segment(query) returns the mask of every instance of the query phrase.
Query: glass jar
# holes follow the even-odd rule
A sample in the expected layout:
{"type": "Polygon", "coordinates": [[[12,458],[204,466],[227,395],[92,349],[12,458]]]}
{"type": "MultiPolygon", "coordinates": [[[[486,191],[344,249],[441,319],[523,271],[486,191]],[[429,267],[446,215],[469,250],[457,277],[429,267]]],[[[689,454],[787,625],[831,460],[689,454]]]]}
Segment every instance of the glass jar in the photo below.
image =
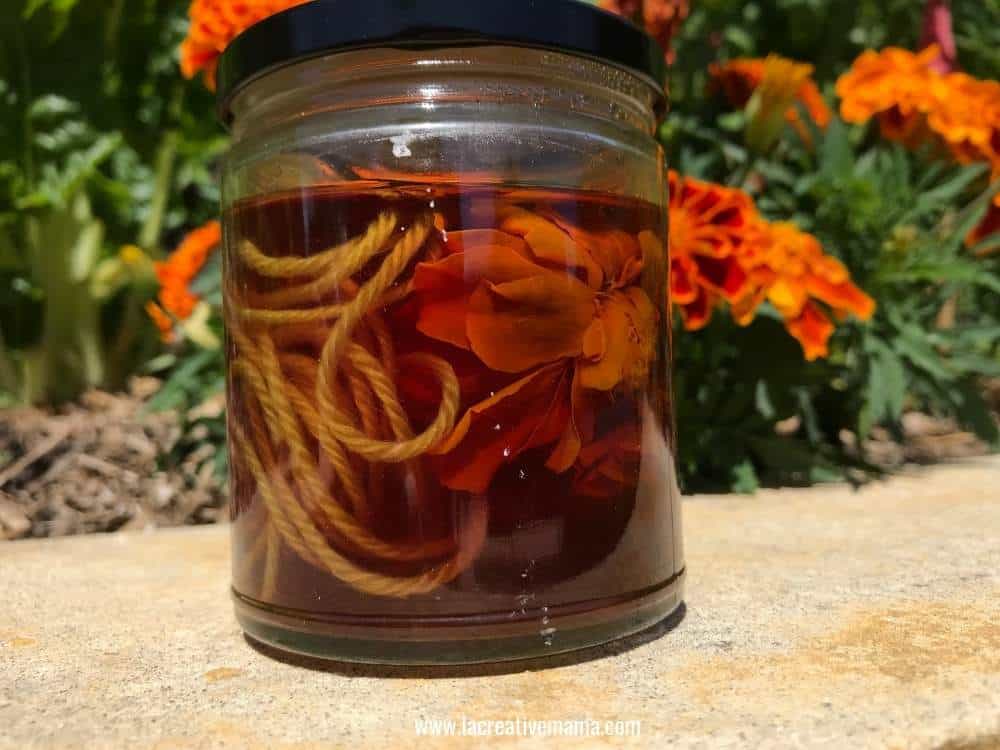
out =
{"type": "Polygon", "coordinates": [[[234,136],[223,179],[229,430],[232,504],[233,586],[237,616],[249,637],[281,649],[343,660],[408,663],[459,663],[545,655],[604,642],[657,623],[680,605],[683,567],[672,431],[665,170],[655,131],[663,107],[662,54],[641,30],[575,0],[486,3],[377,0],[357,9],[332,1],[301,6],[253,27],[230,46],[220,63],[220,106],[234,136]]]}

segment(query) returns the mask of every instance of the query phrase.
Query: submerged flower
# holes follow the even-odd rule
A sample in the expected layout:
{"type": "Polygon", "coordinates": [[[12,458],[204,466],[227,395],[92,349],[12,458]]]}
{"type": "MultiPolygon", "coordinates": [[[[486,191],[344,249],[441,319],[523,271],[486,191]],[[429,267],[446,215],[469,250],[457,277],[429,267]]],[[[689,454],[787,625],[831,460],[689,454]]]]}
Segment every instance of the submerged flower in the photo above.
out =
{"type": "Polygon", "coordinates": [[[647,257],[663,251],[662,242],[646,231],[637,237],[619,230],[589,232],[575,227],[556,214],[530,212],[519,208],[502,208],[498,214],[498,228],[449,232],[445,241],[445,258],[417,265],[414,277],[418,330],[427,337],[473,353],[490,371],[509,374],[512,382],[467,408],[449,437],[433,450],[441,482],[454,489],[484,492],[498,469],[531,449],[544,448],[548,455],[546,465],[556,473],[572,468],[593,431],[591,402],[621,385],[637,386],[645,381],[656,347],[657,315],[655,306],[637,282],[647,257]]]}
{"type": "Polygon", "coordinates": [[[309,0],[193,0],[189,8],[190,25],[188,33],[180,48],[180,62],[182,74],[187,78],[191,78],[199,72],[203,72],[206,84],[212,90],[215,86],[215,72],[218,58],[230,41],[248,27],[278,12],[303,3],[309,0]]]}
{"type": "Polygon", "coordinates": [[[627,422],[582,448],[575,466],[573,486],[575,492],[581,495],[597,498],[605,498],[613,496],[634,477],[638,475],[641,457],[641,439],[640,426],[635,422],[627,422]]]}
{"type": "Polygon", "coordinates": [[[797,104],[803,106],[814,123],[824,129],[831,119],[831,113],[811,76],[813,67],[772,55],[767,58],[741,58],[722,63],[712,64],[709,69],[713,90],[721,90],[733,107],[747,107],[755,95],[760,97],[754,105],[755,111],[747,113],[759,120],[757,130],[779,128],[783,121],[793,125],[804,139],[808,137],[808,132],[801,120],[797,104]]]}
{"type": "Polygon", "coordinates": [[[178,320],[185,320],[193,313],[199,299],[188,287],[201,270],[209,256],[221,243],[221,224],[217,221],[211,221],[206,224],[190,232],[166,261],[155,263],[156,276],[161,286],[158,296],[159,305],[156,310],[149,313],[162,332],[167,329],[166,322],[170,320],[169,315],[178,320]]]}

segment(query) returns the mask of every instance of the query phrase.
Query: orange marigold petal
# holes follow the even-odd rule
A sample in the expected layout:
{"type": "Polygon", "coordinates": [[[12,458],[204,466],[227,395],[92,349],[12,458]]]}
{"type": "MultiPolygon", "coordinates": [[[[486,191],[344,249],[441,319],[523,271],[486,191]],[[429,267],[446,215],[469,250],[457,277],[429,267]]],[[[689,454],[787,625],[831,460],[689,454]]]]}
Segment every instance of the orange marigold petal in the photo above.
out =
{"type": "Polygon", "coordinates": [[[217,221],[211,221],[190,232],[166,261],[155,263],[154,267],[157,278],[161,285],[159,299],[162,306],[177,318],[183,320],[190,316],[198,300],[197,296],[190,292],[188,287],[201,270],[210,254],[218,248],[221,242],[221,224],[217,221]]]}
{"type": "Polygon", "coordinates": [[[430,452],[434,455],[433,464],[442,482],[452,489],[481,493],[485,492],[497,470],[527,450],[553,443],[562,437],[570,420],[572,371],[568,362],[560,362],[536,370],[485,400],[469,408],[448,437],[430,452]]]}
{"type": "Polygon", "coordinates": [[[714,295],[702,288],[699,288],[697,297],[690,303],[678,306],[681,313],[683,323],[686,330],[693,331],[702,329],[711,321],[712,311],[716,301],[714,295]]]}
{"type": "Polygon", "coordinates": [[[697,272],[698,280],[706,287],[716,292],[727,301],[732,302],[744,296],[747,289],[748,275],[735,257],[721,259],[697,255],[693,259],[697,272]]]}
{"type": "Polygon", "coordinates": [[[695,281],[697,271],[692,260],[688,256],[677,256],[672,259],[671,264],[670,282],[671,302],[680,305],[691,304],[698,296],[698,288],[695,281]]]}
{"type": "Polygon", "coordinates": [[[767,298],[777,309],[784,318],[793,318],[798,316],[807,302],[809,297],[808,293],[800,278],[781,276],[767,289],[767,298]]]}
{"type": "Polygon", "coordinates": [[[621,492],[624,486],[634,486],[638,478],[641,460],[641,433],[636,423],[631,421],[583,447],[581,451],[575,468],[574,491],[589,497],[598,498],[610,498],[621,492]]]}
{"type": "MultiPolygon", "coordinates": [[[[581,383],[588,388],[606,391],[611,390],[622,381],[631,365],[631,361],[637,357],[632,339],[632,333],[636,327],[634,320],[638,315],[629,298],[622,293],[615,293],[600,303],[594,324],[601,328],[600,347],[591,347],[589,352],[585,347],[584,356],[579,365],[581,383]]],[[[644,331],[642,335],[648,335],[648,331],[644,331]]]]}
{"type": "Polygon", "coordinates": [[[543,211],[539,213],[561,229],[591,257],[601,269],[604,287],[619,288],[634,281],[642,269],[644,261],[644,249],[635,235],[620,229],[610,229],[599,231],[587,231],[577,226],[554,211],[543,211]]]}
{"type": "Polygon", "coordinates": [[[831,283],[824,278],[811,274],[806,280],[806,290],[810,296],[825,303],[839,313],[851,312],[862,320],[870,320],[874,314],[876,307],[875,300],[851,282],[847,281],[837,284],[831,283]]]}
{"type": "Polygon", "coordinates": [[[508,208],[501,212],[501,220],[500,229],[523,238],[530,248],[533,255],[539,262],[562,269],[581,269],[588,285],[594,289],[600,289],[604,282],[604,272],[585,248],[557,225],[539,215],[520,208],[508,208]]]}
{"type": "MultiPolygon", "coordinates": [[[[754,92],[763,83],[765,72],[765,58],[738,58],[722,63],[714,63],[709,66],[710,92],[721,90],[728,102],[735,108],[742,108],[747,104],[754,92]]],[[[815,82],[809,79],[802,82],[796,92],[796,98],[805,108],[811,118],[819,127],[824,128],[829,124],[832,115],[815,82]]],[[[796,107],[792,107],[785,113],[786,121],[793,123],[799,123],[799,114],[796,107]]]]}
{"type": "Polygon", "coordinates": [[[159,331],[161,338],[164,343],[172,343],[176,337],[174,330],[173,320],[166,314],[162,308],[153,301],[148,301],[145,307],[147,313],[159,331]]]}
{"type": "Polygon", "coordinates": [[[189,10],[190,25],[186,39],[182,42],[180,53],[181,69],[186,78],[190,78],[200,71],[204,71],[207,86],[214,89],[214,75],[218,57],[233,38],[250,26],[278,12],[310,0],[192,0],[189,10]]]}
{"type": "Polygon", "coordinates": [[[630,287],[626,292],[617,291],[601,302],[595,323],[602,328],[603,347],[588,352],[585,346],[584,356],[579,365],[580,382],[585,387],[596,390],[609,391],[623,381],[641,386],[646,379],[655,344],[657,313],[654,306],[644,291],[637,287],[630,287]]]}
{"type": "Polygon", "coordinates": [[[835,329],[833,324],[825,314],[814,304],[810,302],[805,305],[798,317],[786,321],[786,327],[789,332],[802,346],[805,358],[810,362],[829,355],[828,342],[835,329]]]}
{"type": "Polygon", "coordinates": [[[543,270],[537,274],[527,278],[496,284],[491,283],[480,286],[470,297],[466,322],[466,331],[472,349],[490,368],[506,372],[518,372],[564,357],[573,357],[581,354],[583,337],[594,316],[594,292],[580,281],[564,273],[543,270]]]}
{"type": "Polygon", "coordinates": [[[513,250],[519,256],[530,260],[530,252],[527,245],[523,239],[512,234],[493,229],[471,229],[449,232],[445,234],[443,243],[447,253],[452,254],[464,252],[482,252],[490,248],[504,247],[513,250]]]}
{"type": "Polygon", "coordinates": [[[574,374],[571,387],[571,414],[564,430],[548,458],[545,467],[558,474],[566,471],[576,462],[583,443],[591,441],[595,427],[595,392],[586,390],[581,382],[578,367],[574,374]]]}
{"type": "Polygon", "coordinates": [[[467,232],[456,232],[449,235],[449,243],[453,241],[457,244],[449,247],[468,247],[467,251],[454,253],[437,262],[417,264],[414,275],[413,287],[420,303],[417,324],[420,332],[435,339],[451,343],[462,348],[470,348],[466,327],[469,298],[481,281],[504,282],[525,278],[547,271],[522,255],[526,251],[523,240],[503,233],[473,235],[467,232]]]}

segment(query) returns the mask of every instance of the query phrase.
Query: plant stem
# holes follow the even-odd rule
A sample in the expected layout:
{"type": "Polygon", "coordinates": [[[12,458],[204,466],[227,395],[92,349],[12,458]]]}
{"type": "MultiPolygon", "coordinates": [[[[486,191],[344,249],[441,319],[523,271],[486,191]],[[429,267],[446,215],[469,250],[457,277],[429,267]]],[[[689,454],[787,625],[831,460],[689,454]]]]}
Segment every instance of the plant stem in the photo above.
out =
{"type": "Polygon", "coordinates": [[[141,248],[148,250],[158,246],[172,182],[174,166],[179,138],[177,130],[170,130],[164,136],[157,151],[155,172],[156,177],[153,197],[150,208],[150,212],[140,232],[138,243],[141,248]]]}

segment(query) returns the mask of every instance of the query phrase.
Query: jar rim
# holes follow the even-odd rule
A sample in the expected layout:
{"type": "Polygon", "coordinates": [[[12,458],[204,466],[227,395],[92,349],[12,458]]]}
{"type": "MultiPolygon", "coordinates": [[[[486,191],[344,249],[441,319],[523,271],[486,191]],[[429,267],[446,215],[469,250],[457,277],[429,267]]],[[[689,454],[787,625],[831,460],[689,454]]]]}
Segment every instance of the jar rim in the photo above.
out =
{"type": "Polygon", "coordinates": [[[231,42],[220,58],[217,76],[217,103],[220,120],[227,123],[232,119],[231,104],[236,93],[251,82],[278,69],[316,57],[367,48],[427,49],[489,45],[528,47],[586,57],[630,71],[662,93],[667,70],[662,48],[650,35],[622,17],[577,0],[510,0],[483,2],[464,0],[368,0],[361,4],[344,0],[315,0],[272,16],[248,28],[231,42]]]}

